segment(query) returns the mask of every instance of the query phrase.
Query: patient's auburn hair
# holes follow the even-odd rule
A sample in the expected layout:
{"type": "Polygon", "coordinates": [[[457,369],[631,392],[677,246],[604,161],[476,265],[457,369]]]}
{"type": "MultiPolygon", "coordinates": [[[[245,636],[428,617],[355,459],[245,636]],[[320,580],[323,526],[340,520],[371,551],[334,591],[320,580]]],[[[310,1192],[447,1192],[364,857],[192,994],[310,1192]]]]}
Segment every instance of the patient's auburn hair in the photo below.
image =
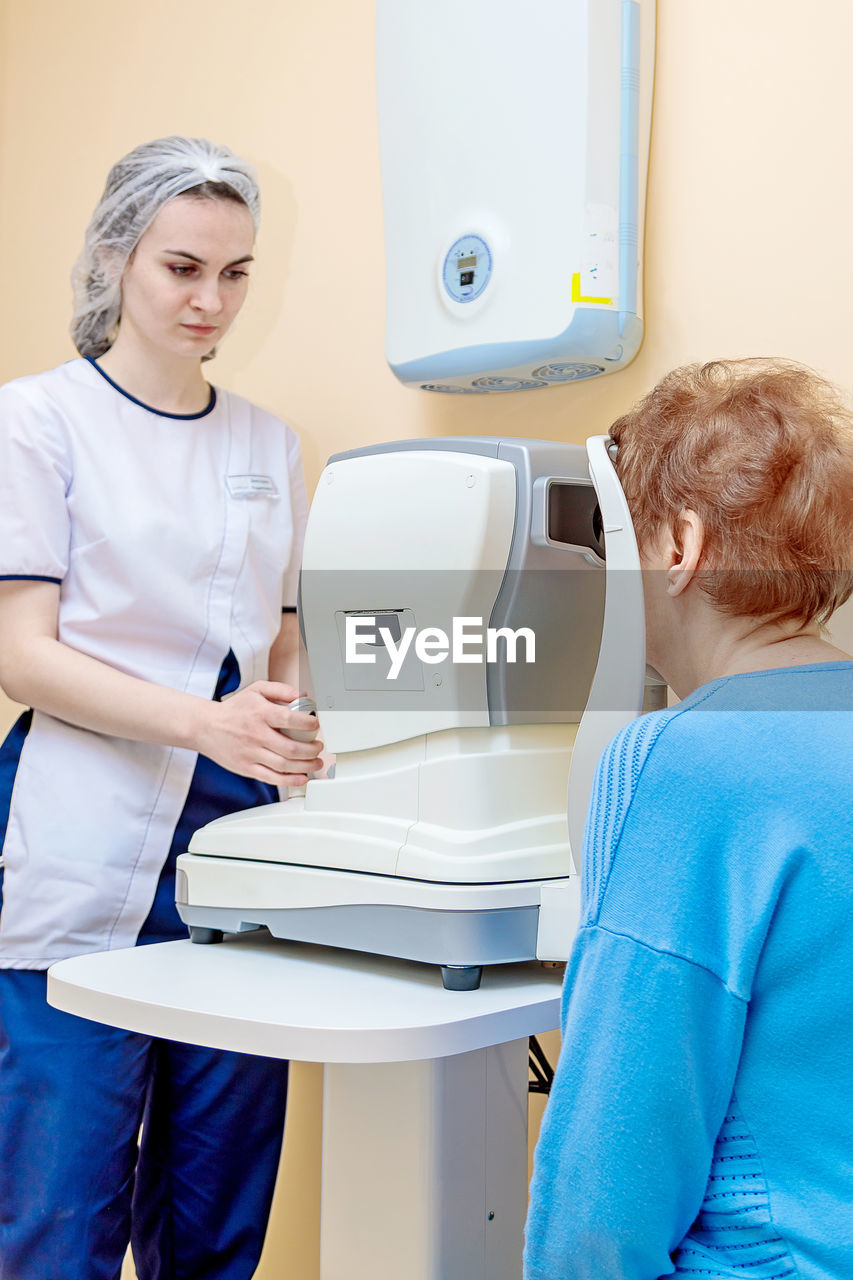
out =
{"type": "Polygon", "coordinates": [[[697,582],[720,610],[733,615],[824,622],[853,591],[853,420],[837,389],[811,370],[786,360],[750,359],[683,366],[668,374],[629,412],[615,421],[609,433],[618,446],[615,465],[630,507],[640,548],[653,545],[684,509],[693,509],[703,521],[706,536],[697,582]]]}

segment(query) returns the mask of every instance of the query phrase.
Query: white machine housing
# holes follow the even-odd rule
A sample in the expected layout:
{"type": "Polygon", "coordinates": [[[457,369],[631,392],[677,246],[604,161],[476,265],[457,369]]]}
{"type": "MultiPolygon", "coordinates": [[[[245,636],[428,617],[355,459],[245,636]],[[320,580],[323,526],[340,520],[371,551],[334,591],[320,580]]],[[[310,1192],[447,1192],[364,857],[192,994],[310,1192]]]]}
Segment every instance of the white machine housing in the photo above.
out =
{"type": "Polygon", "coordinates": [[[641,708],[644,684],[642,592],[636,548],[624,498],[601,438],[583,447],[550,442],[476,437],[397,442],[333,458],[321,478],[309,516],[300,587],[300,620],[309,656],[324,739],[337,756],[334,778],[309,781],[304,795],[220,819],[197,832],[178,862],[178,909],[199,942],[262,925],[281,936],[440,963],[447,985],[475,986],[482,964],[566,957],[576,925],[579,899],[576,855],[594,766],[607,739],[641,708]],[[496,635],[491,662],[463,659],[436,661],[432,651],[410,649],[391,679],[392,661],[407,629],[438,628],[450,637],[457,619],[486,622],[496,635]],[[386,626],[386,639],[366,647],[374,662],[347,660],[347,620],[386,626]],[[619,573],[619,591],[605,593],[605,547],[619,573]],[[508,638],[525,627],[535,636],[535,662],[526,647],[508,638]],[[567,779],[574,758],[577,799],[566,811],[567,779]]]}
{"type": "Polygon", "coordinates": [[[479,394],[553,386],[617,370],[634,358],[642,339],[642,246],[654,65],[655,0],[502,0],[377,0],[377,85],[386,251],[386,358],[403,383],[431,391],[479,394]]]}

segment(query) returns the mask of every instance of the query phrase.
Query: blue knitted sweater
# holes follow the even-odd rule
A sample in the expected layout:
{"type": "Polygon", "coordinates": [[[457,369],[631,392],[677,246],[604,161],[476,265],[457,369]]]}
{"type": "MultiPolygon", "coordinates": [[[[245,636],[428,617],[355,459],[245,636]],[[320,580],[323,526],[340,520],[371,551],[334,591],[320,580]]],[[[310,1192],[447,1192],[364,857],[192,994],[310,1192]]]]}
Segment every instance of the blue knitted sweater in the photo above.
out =
{"type": "Polygon", "coordinates": [[[711,1280],[850,1280],[853,1275],[853,662],[837,662],[732,676],[703,686],[675,708],[640,718],[613,741],[599,765],[585,836],[582,922],[567,971],[563,1007],[563,1048],[537,1148],[525,1253],[525,1280],[653,1280],[674,1274],[711,1280]]]}

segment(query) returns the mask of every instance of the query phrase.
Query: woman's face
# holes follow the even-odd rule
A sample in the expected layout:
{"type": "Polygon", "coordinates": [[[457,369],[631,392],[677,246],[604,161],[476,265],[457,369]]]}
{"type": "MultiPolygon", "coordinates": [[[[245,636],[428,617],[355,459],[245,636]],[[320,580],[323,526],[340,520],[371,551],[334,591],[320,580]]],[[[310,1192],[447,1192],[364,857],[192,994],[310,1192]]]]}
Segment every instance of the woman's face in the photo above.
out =
{"type": "Polygon", "coordinates": [[[149,352],[199,358],[209,353],[230,328],[246,297],[254,238],[254,223],[246,206],[236,201],[179,195],[164,205],[135,247],[123,273],[120,329],[123,342],[134,341],[149,352]]]}

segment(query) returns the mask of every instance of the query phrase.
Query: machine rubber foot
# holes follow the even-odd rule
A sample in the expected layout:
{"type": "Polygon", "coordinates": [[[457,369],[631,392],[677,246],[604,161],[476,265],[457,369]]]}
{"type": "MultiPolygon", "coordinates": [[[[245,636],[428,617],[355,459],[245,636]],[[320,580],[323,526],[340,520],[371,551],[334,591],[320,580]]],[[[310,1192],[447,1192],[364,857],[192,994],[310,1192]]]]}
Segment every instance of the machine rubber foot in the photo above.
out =
{"type": "Polygon", "coordinates": [[[222,942],[224,936],[223,931],[219,929],[196,925],[189,925],[190,940],[194,943],[201,944],[213,944],[222,942]]]}
{"type": "Polygon", "coordinates": [[[441,967],[443,985],[445,989],[456,991],[469,991],[478,989],[480,985],[483,971],[482,966],[458,966],[449,965],[441,967]]]}

